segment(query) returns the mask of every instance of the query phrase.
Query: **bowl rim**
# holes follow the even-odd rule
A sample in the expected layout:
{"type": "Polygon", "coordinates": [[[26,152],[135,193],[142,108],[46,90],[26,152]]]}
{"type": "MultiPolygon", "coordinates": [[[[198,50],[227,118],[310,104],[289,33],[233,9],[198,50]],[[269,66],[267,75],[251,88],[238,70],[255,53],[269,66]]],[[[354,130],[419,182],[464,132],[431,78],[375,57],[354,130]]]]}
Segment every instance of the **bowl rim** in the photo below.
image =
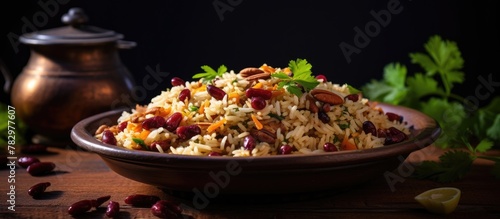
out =
{"type": "Polygon", "coordinates": [[[272,165],[274,169],[305,168],[309,168],[340,166],[352,164],[359,164],[365,162],[372,162],[376,159],[381,161],[385,159],[393,158],[400,155],[404,158],[412,152],[426,147],[432,144],[438,138],[441,133],[441,129],[436,120],[419,111],[411,108],[383,103],[376,103],[382,108],[390,108],[408,111],[408,113],[416,116],[423,120],[425,127],[419,129],[417,134],[408,140],[403,142],[372,149],[363,149],[325,153],[282,155],[248,157],[217,156],[217,157],[185,155],[168,154],[149,151],[134,150],[102,143],[96,139],[89,129],[94,124],[98,121],[116,123],[116,121],[111,121],[110,117],[116,116],[130,109],[125,108],[121,108],[97,114],[84,119],[75,124],[71,131],[70,137],[76,145],[88,151],[96,153],[104,159],[110,159],[123,161],[131,163],[146,164],[150,164],[167,167],[186,168],[194,168],[188,165],[184,166],[181,164],[203,163],[208,165],[198,166],[201,169],[211,169],[218,166],[226,164],[231,161],[236,161],[244,167],[260,167],[272,165]]]}

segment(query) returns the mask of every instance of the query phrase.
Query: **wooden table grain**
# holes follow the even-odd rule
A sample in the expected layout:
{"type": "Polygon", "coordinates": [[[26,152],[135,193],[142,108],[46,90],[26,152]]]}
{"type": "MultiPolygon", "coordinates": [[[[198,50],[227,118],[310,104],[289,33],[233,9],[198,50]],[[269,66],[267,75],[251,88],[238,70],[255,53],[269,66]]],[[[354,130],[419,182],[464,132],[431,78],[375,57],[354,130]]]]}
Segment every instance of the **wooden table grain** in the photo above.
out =
{"type": "MultiPolygon", "coordinates": [[[[450,183],[439,183],[426,180],[413,179],[408,176],[422,160],[435,160],[444,151],[432,146],[412,153],[401,166],[393,171],[391,177],[380,176],[367,183],[342,192],[313,194],[306,197],[275,199],[270,200],[264,197],[259,201],[259,197],[248,199],[241,197],[231,200],[226,199],[220,200],[215,199],[204,209],[195,208],[191,199],[184,196],[165,192],[158,188],[125,178],[111,171],[98,155],[70,146],[66,147],[49,147],[47,154],[32,155],[43,161],[50,161],[56,164],[55,173],[37,177],[29,175],[25,169],[18,166],[13,170],[4,167],[0,171],[1,184],[0,191],[2,199],[1,201],[0,218],[74,218],[66,212],[72,203],[85,199],[93,199],[110,194],[112,200],[120,203],[120,211],[119,218],[156,218],[148,208],[131,207],[123,202],[126,196],[134,194],[143,194],[156,195],[163,199],[172,199],[180,202],[184,210],[182,218],[247,218],[251,219],[264,218],[427,218],[500,218],[500,181],[490,173],[493,163],[485,160],[477,160],[467,175],[461,181],[450,183]],[[439,215],[428,212],[415,201],[414,197],[425,190],[446,186],[457,187],[463,192],[459,205],[455,211],[448,215],[439,215]],[[29,187],[41,182],[51,183],[42,197],[35,199],[27,194],[29,187]],[[14,177],[15,182],[7,182],[14,177]],[[15,190],[9,187],[15,185],[15,190]]],[[[96,210],[92,210],[76,218],[105,218],[106,203],[96,210]]],[[[500,151],[496,150],[492,154],[499,155],[500,151]]],[[[24,155],[19,152],[15,156],[20,157],[24,155]]]]}

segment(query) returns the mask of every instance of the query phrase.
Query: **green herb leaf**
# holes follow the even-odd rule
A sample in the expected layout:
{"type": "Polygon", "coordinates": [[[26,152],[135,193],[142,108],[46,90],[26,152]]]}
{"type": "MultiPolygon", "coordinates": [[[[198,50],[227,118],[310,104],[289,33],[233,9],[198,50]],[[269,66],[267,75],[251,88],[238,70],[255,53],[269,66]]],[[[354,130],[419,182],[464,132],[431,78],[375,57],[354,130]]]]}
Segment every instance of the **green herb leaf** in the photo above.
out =
{"type": "Polygon", "coordinates": [[[431,37],[427,43],[424,46],[429,55],[420,53],[412,53],[410,56],[412,63],[418,64],[427,71],[427,75],[432,76],[438,73],[445,88],[446,94],[450,94],[454,83],[463,83],[464,79],[464,73],[459,70],[463,68],[464,61],[458,47],[454,41],[442,40],[442,38],[436,35],[431,37]]]}
{"type": "Polygon", "coordinates": [[[460,151],[449,151],[441,155],[439,162],[431,161],[424,161],[417,167],[415,172],[413,173],[413,177],[420,179],[428,179],[433,180],[439,182],[446,183],[456,181],[464,177],[469,170],[472,164],[473,159],[468,152],[460,151]]]}
{"type": "Polygon", "coordinates": [[[481,153],[483,153],[491,149],[493,146],[494,145],[493,142],[487,139],[482,139],[484,140],[481,140],[479,144],[475,147],[475,151],[481,153]]]}
{"type": "Polygon", "coordinates": [[[269,116],[276,119],[280,120],[280,121],[284,119],[286,117],[280,116],[278,115],[273,113],[269,113],[269,116]]]}
{"type": "Polygon", "coordinates": [[[302,89],[306,92],[315,88],[319,83],[316,78],[312,76],[312,72],[311,71],[312,65],[308,63],[305,59],[297,59],[296,61],[292,60],[289,63],[289,67],[293,74],[293,76],[288,76],[290,75],[281,72],[274,73],[270,75],[281,80],[278,84],[278,89],[285,88],[289,92],[300,97],[303,93],[302,89]]]}
{"type": "Polygon", "coordinates": [[[132,138],[133,141],[139,145],[145,150],[148,150],[148,148],[144,141],[145,140],[143,140],[139,138],[132,138]]]}
{"type": "Polygon", "coordinates": [[[216,72],[214,69],[207,65],[204,65],[200,68],[205,71],[204,72],[195,74],[192,78],[197,79],[197,78],[201,78],[203,83],[206,83],[218,77],[223,75],[227,70],[227,68],[225,65],[221,65],[216,72]]]}
{"type": "Polygon", "coordinates": [[[356,94],[361,93],[361,90],[358,89],[350,85],[347,85],[348,89],[350,94],[356,94]]]}
{"type": "Polygon", "coordinates": [[[398,105],[404,100],[408,93],[408,90],[405,86],[405,82],[406,78],[407,70],[405,66],[398,63],[390,63],[384,67],[384,76],[382,81],[373,80],[362,88],[364,94],[370,99],[374,101],[379,101],[392,104],[398,105]]]}

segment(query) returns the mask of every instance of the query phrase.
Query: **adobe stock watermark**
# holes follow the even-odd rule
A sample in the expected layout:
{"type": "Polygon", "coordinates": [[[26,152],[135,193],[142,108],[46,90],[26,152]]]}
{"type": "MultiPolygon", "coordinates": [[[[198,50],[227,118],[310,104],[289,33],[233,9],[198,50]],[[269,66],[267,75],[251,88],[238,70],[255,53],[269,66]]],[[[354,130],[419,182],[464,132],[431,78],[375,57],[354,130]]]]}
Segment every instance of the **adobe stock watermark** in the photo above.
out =
{"type": "Polygon", "coordinates": [[[111,109],[117,109],[121,107],[131,108],[135,107],[136,103],[144,101],[148,96],[148,91],[151,91],[157,88],[164,80],[164,78],[169,77],[170,73],[161,71],[158,63],[154,69],[147,65],[145,69],[147,73],[142,79],[140,85],[137,85],[132,88],[131,94],[121,94],[120,98],[115,100],[111,104],[111,109]]]}
{"type": "Polygon", "coordinates": [[[214,0],[212,3],[213,6],[218,16],[220,21],[223,22],[224,20],[224,13],[229,12],[233,12],[235,8],[236,7],[240,5],[243,1],[244,0],[214,0]]]}
{"type": "MultiPolygon", "coordinates": [[[[211,181],[210,181],[200,188],[195,187],[192,190],[194,196],[192,200],[193,206],[198,210],[206,208],[210,203],[212,199],[214,199],[221,194],[221,190],[225,189],[231,182],[231,178],[239,175],[243,172],[243,168],[239,162],[235,160],[231,160],[226,163],[225,169],[215,172],[213,171],[207,172],[210,177],[211,181]]],[[[256,158],[252,156],[243,158],[241,160],[250,163],[256,158]]]]}
{"type": "MultiPolygon", "coordinates": [[[[477,77],[479,83],[474,90],[474,95],[470,95],[464,98],[464,102],[462,103],[464,107],[466,117],[470,117],[479,107],[480,101],[484,101],[490,98],[500,86],[500,81],[493,81],[493,74],[490,73],[486,78],[481,75],[477,77]]],[[[397,157],[401,163],[396,170],[399,175],[395,174],[394,172],[388,171],[384,172],[384,177],[388,185],[392,192],[396,191],[394,186],[398,183],[402,183],[405,181],[405,177],[409,177],[414,173],[415,169],[414,165],[418,165],[425,160],[425,155],[429,155],[435,152],[430,150],[425,154],[420,151],[422,153],[415,153],[414,155],[418,156],[417,162],[413,163],[405,162],[405,158],[402,156],[397,157]]],[[[448,109],[443,112],[443,122],[448,124],[447,126],[457,126],[460,124],[456,124],[457,120],[455,119],[456,113],[453,109],[448,109]]],[[[416,142],[421,149],[430,143],[429,142],[416,142]]],[[[444,132],[438,139],[445,140],[449,138],[444,132]]]]}
{"type": "Polygon", "coordinates": [[[371,10],[370,14],[374,19],[369,21],[364,25],[364,30],[357,26],[353,28],[355,34],[351,43],[343,41],[338,45],[343,54],[348,64],[351,63],[352,59],[351,56],[354,54],[360,54],[362,49],[366,48],[370,43],[372,39],[376,37],[381,33],[382,29],[387,27],[391,23],[393,15],[397,15],[402,12],[404,8],[401,4],[399,0],[389,0],[386,9],[378,10],[380,11],[371,10]]]}
{"type": "Polygon", "coordinates": [[[54,17],[59,13],[60,9],[60,5],[66,4],[71,0],[49,0],[45,1],[43,0],[39,0],[37,3],[41,9],[33,14],[31,20],[25,16],[22,17],[21,20],[23,24],[21,27],[21,33],[17,34],[13,32],[9,32],[6,37],[7,37],[16,55],[19,51],[19,46],[21,42],[19,40],[20,35],[28,33],[37,31],[47,25],[50,19],[54,17]]]}

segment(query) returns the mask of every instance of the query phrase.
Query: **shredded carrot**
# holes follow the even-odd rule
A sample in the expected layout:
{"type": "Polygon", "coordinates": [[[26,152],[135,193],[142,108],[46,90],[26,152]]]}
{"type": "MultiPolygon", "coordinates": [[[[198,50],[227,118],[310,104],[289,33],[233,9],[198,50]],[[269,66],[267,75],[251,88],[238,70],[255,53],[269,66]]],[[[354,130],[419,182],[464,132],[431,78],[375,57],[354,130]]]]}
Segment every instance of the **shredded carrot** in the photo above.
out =
{"type": "Polygon", "coordinates": [[[142,124],[138,123],[140,124],[136,124],[136,126],[135,126],[133,131],[136,132],[138,132],[142,130],[142,124]]]}
{"type": "Polygon", "coordinates": [[[159,116],[165,117],[169,115],[171,110],[171,107],[165,108],[161,107],[160,109],[159,116]]]}
{"type": "Polygon", "coordinates": [[[251,117],[253,121],[254,122],[257,129],[260,130],[264,127],[263,126],[261,122],[259,121],[255,115],[256,114],[251,114],[251,117]]]}
{"type": "Polygon", "coordinates": [[[226,122],[226,120],[224,117],[223,119],[215,123],[212,123],[207,129],[208,132],[211,133],[221,126],[226,122]]]}
{"type": "Polygon", "coordinates": [[[278,90],[273,90],[272,93],[272,98],[274,98],[282,95],[286,92],[285,91],[284,89],[280,89],[278,90]]]}
{"type": "Polygon", "coordinates": [[[263,86],[264,85],[260,82],[256,83],[253,87],[252,85],[252,88],[262,88],[263,86]]]}
{"type": "Polygon", "coordinates": [[[201,114],[205,113],[204,112],[205,107],[208,107],[209,103],[209,100],[205,100],[205,102],[201,104],[199,110],[198,108],[198,113],[201,114]]]}
{"type": "Polygon", "coordinates": [[[346,136],[345,136],[340,146],[341,149],[344,150],[356,150],[357,148],[357,146],[349,141],[348,140],[350,139],[346,136]]]}
{"type": "Polygon", "coordinates": [[[203,85],[197,88],[192,89],[191,95],[193,96],[195,93],[203,91],[206,91],[206,86],[204,83],[203,85]]]}
{"type": "Polygon", "coordinates": [[[261,69],[265,72],[270,73],[274,73],[275,71],[275,69],[265,64],[261,66],[260,69],[261,69]]]}
{"type": "Polygon", "coordinates": [[[139,138],[143,140],[147,138],[147,137],[150,133],[152,131],[146,130],[144,130],[140,133],[139,138]]]}
{"type": "Polygon", "coordinates": [[[232,92],[228,95],[228,99],[231,99],[236,98],[236,103],[238,103],[240,98],[239,94],[236,92],[232,92]]]}
{"type": "Polygon", "coordinates": [[[287,67],[283,69],[283,72],[289,74],[287,73],[292,73],[290,69],[290,68],[287,67]]]}

